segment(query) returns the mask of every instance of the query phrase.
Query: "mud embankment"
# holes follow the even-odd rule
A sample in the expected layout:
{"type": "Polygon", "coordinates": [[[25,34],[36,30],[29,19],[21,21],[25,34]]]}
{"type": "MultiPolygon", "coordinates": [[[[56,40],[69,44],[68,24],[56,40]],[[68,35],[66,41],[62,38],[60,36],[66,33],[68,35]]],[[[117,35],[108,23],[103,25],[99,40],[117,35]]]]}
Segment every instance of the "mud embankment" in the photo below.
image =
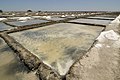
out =
{"type": "MultiPolygon", "coordinates": [[[[41,23],[29,25],[22,26],[18,26],[10,24],[6,22],[2,22],[5,23],[7,25],[14,27],[14,29],[2,31],[3,32],[5,32],[9,34],[10,33],[12,33],[26,30],[36,28],[42,27],[54,24],[61,23],[66,23],[71,20],[82,18],[90,17],[90,16],[103,15],[101,14],[89,14],[91,15],[86,15],[73,18],[67,18],[63,20],[56,21],[52,21],[52,20],[48,22],[41,23]]],[[[103,25],[99,25],[104,27],[106,26],[103,25]]]]}
{"type": "Polygon", "coordinates": [[[31,71],[35,71],[36,69],[37,73],[35,74],[37,74],[40,80],[61,80],[61,79],[60,75],[48,66],[42,62],[39,58],[34,55],[26,49],[20,44],[11,37],[5,33],[1,33],[0,36],[1,37],[2,37],[11,49],[17,54],[19,58],[31,71]]]}
{"type": "Polygon", "coordinates": [[[16,53],[19,57],[21,61],[25,63],[29,68],[29,69],[34,70],[37,68],[38,68],[38,67],[40,64],[41,63],[40,60],[27,50],[20,44],[16,42],[18,41],[16,41],[12,38],[6,34],[4,33],[5,34],[1,34],[1,36],[10,47],[11,48],[15,51],[13,52],[17,52],[16,53]]]}

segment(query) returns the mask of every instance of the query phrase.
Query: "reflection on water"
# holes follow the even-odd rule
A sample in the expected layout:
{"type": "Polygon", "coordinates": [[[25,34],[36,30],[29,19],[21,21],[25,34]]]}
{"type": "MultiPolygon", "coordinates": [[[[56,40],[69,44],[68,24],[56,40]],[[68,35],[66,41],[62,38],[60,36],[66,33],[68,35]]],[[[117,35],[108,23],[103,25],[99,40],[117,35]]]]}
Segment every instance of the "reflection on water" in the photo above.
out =
{"type": "Polygon", "coordinates": [[[35,75],[31,73],[28,73],[28,69],[24,66],[24,64],[19,61],[16,57],[13,51],[6,45],[4,41],[0,38],[0,80],[37,80],[35,75]]]}

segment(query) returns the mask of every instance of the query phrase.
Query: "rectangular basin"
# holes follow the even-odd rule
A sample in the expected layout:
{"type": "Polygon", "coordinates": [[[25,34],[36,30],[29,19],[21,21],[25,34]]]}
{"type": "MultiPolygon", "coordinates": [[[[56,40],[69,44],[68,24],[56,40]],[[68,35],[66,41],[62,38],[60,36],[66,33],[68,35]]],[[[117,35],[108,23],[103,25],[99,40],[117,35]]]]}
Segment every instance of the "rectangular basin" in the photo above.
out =
{"type": "Polygon", "coordinates": [[[81,56],[82,55],[88,51],[92,45],[96,38],[104,28],[102,27],[93,26],[83,25],[67,23],[58,23],[60,24],[56,24],[39,28],[33,29],[28,30],[14,33],[8,34],[21,44],[27,49],[31,52],[46,64],[56,71],[61,75],[65,75],[76,60],[80,58],[81,56]]]}
{"type": "Polygon", "coordinates": [[[89,19],[75,19],[77,20],[72,20],[68,22],[79,23],[85,23],[98,25],[107,25],[112,21],[110,20],[101,20],[89,19]]]}

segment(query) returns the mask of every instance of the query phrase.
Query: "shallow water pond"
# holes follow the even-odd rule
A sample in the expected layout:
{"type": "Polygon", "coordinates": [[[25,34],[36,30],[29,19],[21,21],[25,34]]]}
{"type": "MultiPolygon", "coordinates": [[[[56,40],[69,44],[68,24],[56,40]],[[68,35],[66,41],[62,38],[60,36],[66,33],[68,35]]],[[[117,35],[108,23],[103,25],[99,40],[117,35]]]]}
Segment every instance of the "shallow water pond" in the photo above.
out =
{"type": "Polygon", "coordinates": [[[60,24],[56,24],[39,28],[28,30],[20,32],[15,32],[17,33],[8,34],[11,36],[21,44],[27,49],[37,56],[38,58],[42,59],[44,63],[48,65],[57,71],[61,75],[65,75],[69,69],[70,67],[76,60],[77,59],[90,48],[96,38],[100,33],[103,29],[103,27],[93,26],[81,25],[77,24],[65,23],[58,23],[60,24]]]}
{"type": "Polygon", "coordinates": [[[34,79],[34,74],[28,73],[29,70],[28,70],[26,66],[24,66],[24,64],[20,62],[18,58],[17,58],[15,54],[7,45],[0,37],[0,80],[36,80],[38,79],[34,79]]]}
{"type": "Polygon", "coordinates": [[[11,29],[12,29],[12,27],[5,24],[1,22],[0,23],[0,31],[11,29]]]}
{"type": "Polygon", "coordinates": [[[78,19],[69,21],[70,22],[83,23],[87,23],[100,25],[107,25],[112,21],[110,20],[101,20],[89,19],[78,19]]]}

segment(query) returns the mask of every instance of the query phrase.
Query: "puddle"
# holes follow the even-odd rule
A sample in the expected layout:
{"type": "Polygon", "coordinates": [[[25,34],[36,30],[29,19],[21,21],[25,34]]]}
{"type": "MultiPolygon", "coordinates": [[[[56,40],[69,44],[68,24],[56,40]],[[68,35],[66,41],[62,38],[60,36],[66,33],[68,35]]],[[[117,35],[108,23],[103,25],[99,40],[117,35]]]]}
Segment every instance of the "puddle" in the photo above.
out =
{"type": "MultiPolygon", "coordinates": [[[[28,71],[30,71],[26,68],[28,67],[25,67],[23,63],[22,63],[17,59],[15,54],[7,45],[0,37],[0,80],[32,80],[29,78],[31,75],[32,74],[29,75],[28,71]],[[28,77],[28,79],[25,78],[28,77]]],[[[35,80],[37,79],[32,79],[35,80]]],[[[32,75],[34,75],[33,73],[32,75]]]]}
{"type": "Polygon", "coordinates": [[[92,26],[83,25],[67,23],[58,23],[60,24],[56,24],[44,27],[29,30],[13,33],[8,35],[10,35],[11,36],[21,44],[27,49],[37,56],[38,58],[42,59],[44,63],[48,65],[54,69],[61,75],[65,75],[69,69],[70,67],[76,60],[77,59],[85,53],[87,52],[87,51],[91,46],[96,38],[103,29],[102,27],[92,26]]]}

